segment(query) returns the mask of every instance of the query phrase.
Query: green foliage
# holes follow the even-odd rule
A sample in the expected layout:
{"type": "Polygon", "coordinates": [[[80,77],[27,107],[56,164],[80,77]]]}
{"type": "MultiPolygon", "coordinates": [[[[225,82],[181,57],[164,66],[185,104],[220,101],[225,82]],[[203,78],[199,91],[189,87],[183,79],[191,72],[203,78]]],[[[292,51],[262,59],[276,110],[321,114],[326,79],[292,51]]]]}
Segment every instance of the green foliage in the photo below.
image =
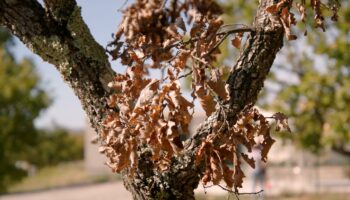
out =
{"type": "MultiPolygon", "coordinates": [[[[323,32],[319,29],[315,29],[313,21],[314,14],[312,10],[308,10],[306,21],[307,19],[308,23],[299,23],[299,26],[292,31],[300,38],[294,42],[285,41],[285,47],[279,56],[281,64],[275,65],[269,78],[266,85],[267,90],[263,91],[262,97],[258,104],[266,109],[285,113],[290,119],[294,134],[285,134],[284,137],[289,137],[303,148],[305,148],[317,154],[322,148],[335,146],[343,148],[350,140],[350,111],[348,103],[350,99],[350,56],[349,52],[350,46],[349,36],[350,32],[350,3],[347,1],[341,1],[342,6],[339,12],[339,22],[335,22],[325,21],[326,32],[323,32]],[[305,30],[308,30],[307,40],[303,39],[305,30]],[[297,80],[293,82],[291,78],[297,80]]],[[[224,8],[226,13],[232,13],[232,15],[225,15],[224,20],[226,24],[243,22],[249,25],[253,22],[245,21],[251,17],[255,9],[251,6],[255,3],[248,1],[229,1],[225,0],[220,2],[224,8]]],[[[232,67],[233,63],[232,57],[237,56],[237,50],[233,48],[228,41],[222,45],[220,49],[224,52],[220,58],[220,62],[232,67]]],[[[328,17],[332,15],[330,11],[322,10],[323,14],[328,17]]]]}
{"type": "Polygon", "coordinates": [[[350,107],[348,103],[350,100],[350,53],[349,55],[350,41],[349,35],[350,5],[347,1],[343,1],[339,15],[340,17],[337,23],[328,26],[325,33],[317,31],[310,32],[306,43],[298,42],[299,44],[290,45],[285,52],[287,62],[281,65],[274,71],[273,82],[278,84],[279,88],[274,101],[267,108],[281,111],[289,116],[293,124],[294,134],[290,137],[302,147],[310,150],[315,153],[326,147],[336,147],[343,150],[350,140],[350,107]],[[309,49],[304,51],[295,51],[298,47],[301,44],[303,49],[309,49]],[[297,82],[291,82],[289,77],[296,77],[297,82]]]}
{"type": "Polygon", "coordinates": [[[0,127],[0,193],[5,192],[7,187],[17,181],[26,176],[27,172],[15,166],[18,161],[39,167],[57,164],[62,161],[81,160],[83,157],[83,138],[81,134],[69,134],[65,131],[61,129],[55,130],[50,132],[39,130],[34,126],[34,120],[39,116],[40,112],[48,106],[50,101],[43,89],[39,85],[40,78],[35,71],[33,63],[28,59],[24,59],[19,62],[15,60],[13,55],[10,50],[11,45],[11,36],[4,30],[0,28],[0,127]]]}
{"type": "Polygon", "coordinates": [[[22,160],[26,160],[27,156],[26,152],[24,150],[33,146],[38,136],[38,134],[33,123],[35,118],[39,116],[40,111],[47,107],[49,102],[47,97],[43,90],[38,85],[39,78],[35,72],[33,64],[30,60],[24,59],[17,63],[8,48],[9,48],[8,42],[10,38],[9,34],[2,30],[0,32],[0,106],[0,165],[0,192],[5,190],[7,185],[25,175],[23,171],[16,168],[15,165],[16,161],[22,160]]]}
{"type": "Polygon", "coordinates": [[[31,163],[39,167],[51,165],[56,165],[62,162],[79,160],[83,160],[83,147],[84,143],[82,134],[75,133],[71,134],[65,130],[61,129],[56,129],[50,132],[44,131],[40,131],[39,136],[36,142],[37,143],[35,147],[28,150],[28,153],[30,153],[30,157],[29,159],[31,163]]]}

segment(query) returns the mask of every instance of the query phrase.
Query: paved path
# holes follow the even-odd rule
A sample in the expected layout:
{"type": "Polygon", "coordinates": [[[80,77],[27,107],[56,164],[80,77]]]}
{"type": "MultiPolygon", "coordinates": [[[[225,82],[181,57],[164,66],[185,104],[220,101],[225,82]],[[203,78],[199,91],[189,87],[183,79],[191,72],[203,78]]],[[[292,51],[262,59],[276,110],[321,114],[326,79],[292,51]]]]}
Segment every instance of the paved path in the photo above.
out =
{"type": "MultiPolygon", "coordinates": [[[[269,195],[277,195],[285,192],[290,193],[316,192],[317,190],[321,192],[331,192],[350,193],[350,179],[346,178],[343,171],[341,168],[329,167],[325,167],[320,170],[321,180],[318,187],[315,181],[315,174],[313,170],[307,168],[303,169],[300,173],[296,174],[292,172],[294,170],[287,168],[275,168],[270,170],[268,184],[267,188],[265,188],[264,194],[269,195]]],[[[131,200],[131,195],[124,187],[123,182],[111,182],[107,183],[104,183],[92,185],[79,186],[48,190],[37,192],[0,196],[0,200],[131,200]]],[[[206,189],[207,197],[227,194],[228,193],[218,187],[210,187],[212,188],[206,189]]],[[[239,192],[252,192],[252,182],[248,179],[244,179],[243,189],[239,192]]],[[[204,194],[204,189],[200,184],[195,192],[198,194],[204,194]]],[[[247,170],[248,174],[252,173],[247,170]]]]}
{"type": "Polygon", "coordinates": [[[49,190],[37,192],[19,194],[0,196],[0,200],[131,200],[132,198],[130,194],[124,187],[122,182],[110,182],[106,183],[84,186],[80,186],[74,187],[49,190]]]}
{"type": "MultiPolygon", "coordinates": [[[[132,197],[128,191],[124,187],[123,182],[108,182],[110,183],[105,183],[90,185],[71,187],[56,189],[25,193],[0,196],[0,200],[132,200],[132,197]]],[[[226,194],[227,193],[218,187],[212,187],[205,190],[207,196],[213,196],[226,194]]],[[[200,185],[195,192],[196,194],[200,194],[204,195],[204,188],[200,185]]]]}

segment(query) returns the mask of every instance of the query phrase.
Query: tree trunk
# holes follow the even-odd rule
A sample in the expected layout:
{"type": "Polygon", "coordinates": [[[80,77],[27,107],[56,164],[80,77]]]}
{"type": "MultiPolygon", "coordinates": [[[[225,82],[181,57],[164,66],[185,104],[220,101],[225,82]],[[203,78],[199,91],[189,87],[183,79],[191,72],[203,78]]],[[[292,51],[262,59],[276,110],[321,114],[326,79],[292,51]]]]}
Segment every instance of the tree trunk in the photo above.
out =
{"type": "MultiPolygon", "coordinates": [[[[255,31],[250,34],[244,47],[241,52],[236,64],[231,72],[227,82],[230,86],[230,101],[228,105],[224,105],[226,114],[233,125],[236,119],[236,115],[247,105],[255,103],[258,95],[263,85],[265,79],[272,65],[277,53],[283,47],[283,37],[284,33],[283,26],[278,18],[265,11],[267,7],[273,4],[273,1],[261,1],[256,17],[254,25],[255,31]]],[[[162,173],[158,173],[152,170],[152,166],[138,166],[137,177],[130,179],[124,176],[124,183],[127,189],[133,193],[133,198],[138,200],[149,199],[195,199],[194,195],[194,191],[198,186],[201,177],[204,171],[204,165],[196,166],[194,162],[195,155],[202,141],[210,132],[216,121],[223,120],[219,111],[216,111],[201,125],[192,139],[188,143],[185,154],[177,159],[170,168],[171,172],[162,173]]],[[[139,163],[146,163],[146,161],[142,161],[139,163]]]]}
{"type": "MultiPolygon", "coordinates": [[[[109,93],[107,85],[113,78],[114,74],[111,68],[104,50],[92,37],[87,26],[83,21],[79,9],[74,0],[44,0],[46,8],[45,10],[36,0],[0,0],[0,24],[5,26],[35,53],[42,57],[46,61],[52,63],[60,72],[63,78],[72,88],[80,100],[92,126],[98,133],[103,129],[101,122],[105,115],[108,108],[105,99],[109,93]]],[[[232,124],[236,121],[236,116],[246,105],[254,104],[277,53],[283,45],[283,27],[278,17],[265,11],[267,7],[273,4],[274,0],[260,0],[260,4],[255,18],[254,31],[249,35],[246,43],[227,81],[230,91],[230,102],[224,105],[226,115],[232,124]]],[[[222,116],[216,111],[202,123],[197,132],[187,143],[183,154],[173,158],[170,168],[165,172],[160,172],[153,169],[149,149],[140,147],[140,156],[135,176],[131,178],[124,172],[123,177],[125,186],[132,194],[134,199],[194,199],[194,190],[198,185],[204,169],[203,165],[195,166],[195,154],[202,140],[209,133],[216,121],[221,120],[222,116]]]]}

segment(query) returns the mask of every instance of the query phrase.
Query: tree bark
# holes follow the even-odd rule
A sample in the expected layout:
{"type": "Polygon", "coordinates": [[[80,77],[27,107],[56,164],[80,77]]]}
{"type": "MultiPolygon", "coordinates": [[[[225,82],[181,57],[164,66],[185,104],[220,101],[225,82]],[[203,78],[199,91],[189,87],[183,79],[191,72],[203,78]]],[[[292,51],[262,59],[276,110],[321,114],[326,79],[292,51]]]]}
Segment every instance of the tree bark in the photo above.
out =
{"type": "MultiPolygon", "coordinates": [[[[52,63],[60,72],[63,78],[72,88],[80,100],[85,111],[90,120],[91,124],[98,133],[103,129],[101,122],[107,109],[105,99],[109,93],[107,85],[113,78],[114,74],[111,68],[104,50],[92,37],[87,26],[83,21],[79,9],[74,0],[44,0],[46,8],[45,10],[36,0],[0,0],[0,24],[5,26],[35,53],[42,57],[46,61],[52,63]]],[[[277,53],[283,45],[283,27],[277,15],[270,14],[265,11],[267,7],[273,4],[274,0],[261,0],[256,16],[254,26],[255,31],[250,34],[244,47],[241,52],[236,64],[233,68],[227,81],[230,91],[230,102],[223,106],[226,115],[232,124],[236,121],[236,116],[246,105],[254,104],[277,53]]],[[[198,185],[204,169],[203,165],[195,166],[195,155],[203,138],[209,134],[215,122],[222,119],[221,111],[217,110],[201,124],[196,133],[187,143],[186,148],[182,154],[173,158],[170,168],[165,172],[160,172],[153,169],[149,148],[140,148],[140,157],[135,175],[132,179],[124,172],[124,183],[126,187],[132,194],[134,199],[194,199],[194,190],[198,185]]]]}
{"type": "Polygon", "coordinates": [[[104,50],[93,38],[88,28],[81,17],[80,9],[74,0],[45,0],[46,10],[35,0],[0,0],[0,24],[5,26],[25,44],[30,49],[44,60],[54,65],[60,72],[63,78],[72,88],[74,92],[79,99],[92,125],[96,131],[100,130],[102,127],[100,123],[103,118],[106,107],[105,99],[108,95],[109,91],[107,85],[113,78],[114,74],[111,68],[104,50]]]}
{"type": "MultiPolygon", "coordinates": [[[[250,34],[244,47],[241,52],[236,64],[233,68],[227,81],[230,87],[230,102],[223,106],[225,114],[230,122],[234,125],[238,113],[247,105],[254,104],[261,89],[278,51],[282,48],[283,42],[284,30],[278,16],[269,13],[264,10],[268,7],[273,4],[273,0],[261,0],[256,16],[254,25],[255,31],[250,34]]],[[[212,130],[216,121],[223,120],[219,110],[217,110],[201,124],[196,133],[188,143],[185,153],[177,158],[172,164],[169,171],[162,173],[150,170],[153,166],[138,166],[137,176],[133,179],[124,178],[124,183],[127,189],[133,192],[133,199],[195,199],[194,195],[194,191],[198,186],[201,177],[204,172],[204,165],[195,166],[195,155],[202,141],[212,130]]]]}

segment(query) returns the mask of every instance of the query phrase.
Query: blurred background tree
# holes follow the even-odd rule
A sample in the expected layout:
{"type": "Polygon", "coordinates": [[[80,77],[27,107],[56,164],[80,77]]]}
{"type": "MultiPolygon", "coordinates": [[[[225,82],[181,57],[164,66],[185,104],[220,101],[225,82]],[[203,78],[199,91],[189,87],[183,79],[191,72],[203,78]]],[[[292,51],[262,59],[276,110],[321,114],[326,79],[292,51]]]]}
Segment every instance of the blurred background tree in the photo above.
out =
{"type": "Polygon", "coordinates": [[[61,128],[56,128],[50,131],[44,130],[39,130],[39,137],[37,141],[36,140],[37,145],[31,149],[30,154],[30,160],[31,164],[36,165],[34,166],[40,167],[56,165],[62,162],[74,161],[78,160],[82,160],[84,156],[84,150],[83,152],[84,145],[84,141],[82,135],[78,133],[73,133],[61,128]]]}
{"type": "MultiPolygon", "coordinates": [[[[265,108],[281,111],[288,115],[291,119],[295,133],[291,137],[299,146],[317,154],[324,148],[330,148],[343,155],[350,156],[350,149],[348,148],[350,139],[350,106],[348,103],[350,99],[350,57],[349,53],[350,43],[349,33],[350,23],[350,4],[346,1],[342,1],[342,6],[338,23],[329,23],[325,34],[319,31],[314,31],[313,34],[309,34],[306,39],[290,45],[283,53],[285,56],[285,60],[278,63],[270,80],[277,85],[276,95],[271,104],[266,104],[265,108]]],[[[303,38],[301,30],[298,34],[299,38],[303,38]]],[[[313,27],[305,27],[310,30],[313,27]]]]}
{"type": "Polygon", "coordinates": [[[0,192],[4,192],[7,186],[17,180],[26,175],[24,171],[15,166],[17,161],[22,160],[27,160],[28,150],[34,146],[39,135],[34,125],[34,120],[39,116],[40,112],[50,104],[47,96],[43,90],[38,86],[39,78],[35,72],[33,63],[27,59],[17,62],[10,50],[12,44],[10,35],[2,29],[0,29],[0,106],[0,124],[1,128],[0,141],[0,192]]]}
{"type": "Polygon", "coordinates": [[[81,135],[73,135],[62,129],[54,129],[53,131],[39,130],[34,126],[34,121],[44,109],[48,107],[51,101],[46,93],[40,86],[40,79],[31,60],[25,58],[20,61],[16,60],[11,50],[14,44],[9,34],[4,29],[0,29],[0,128],[0,193],[5,192],[9,186],[27,175],[26,166],[30,166],[41,167],[49,165],[53,165],[63,161],[80,160],[83,158],[83,140],[81,135]]]}
{"type": "MultiPolygon", "coordinates": [[[[350,156],[349,142],[350,138],[350,97],[350,56],[349,52],[350,46],[350,6],[349,1],[339,1],[342,5],[339,15],[339,22],[336,23],[328,21],[326,23],[326,34],[319,29],[301,24],[294,30],[294,34],[298,35],[298,40],[285,42],[285,47],[280,54],[280,58],[276,61],[269,78],[266,83],[265,89],[262,93],[258,105],[267,110],[284,112],[289,118],[292,125],[293,134],[280,134],[289,138],[302,148],[307,149],[314,153],[318,153],[325,148],[330,148],[343,155],[350,156]],[[305,30],[313,33],[304,37],[305,30]]],[[[252,15],[254,2],[240,0],[236,1],[220,1],[225,8],[225,13],[236,13],[231,15],[224,15],[224,21],[229,24],[247,19],[252,15]]],[[[233,63],[227,63],[229,60],[224,59],[237,55],[238,51],[234,49],[228,40],[221,48],[222,52],[227,52],[220,60],[221,64],[230,66],[233,63]]],[[[305,24],[312,24],[313,13],[309,12],[307,16],[306,20],[310,22],[305,24]]],[[[246,25],[253,22],[245,21],[246,25]]],[[[328,1],[331,3],[337,3],[337,1],[328,1]]],[[[325,13],[330,16],[333,13],[325,13]]]]}

